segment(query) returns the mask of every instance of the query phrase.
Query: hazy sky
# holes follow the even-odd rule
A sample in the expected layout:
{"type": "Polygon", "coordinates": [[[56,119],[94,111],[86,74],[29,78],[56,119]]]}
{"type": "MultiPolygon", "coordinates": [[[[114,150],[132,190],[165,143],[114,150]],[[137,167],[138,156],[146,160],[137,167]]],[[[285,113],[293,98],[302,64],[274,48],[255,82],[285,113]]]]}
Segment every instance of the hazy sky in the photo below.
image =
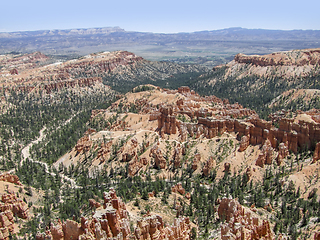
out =
{"type": "Polygon", "coordinates": [[[320,0],[306,0],[302,1],[290,0],[245,1],[237,0],[196,0],[192,1],[186,0],[163,0],[159,1],[145,0],[76,0],[1,0],[0,5],[0,32],[5,32],[31,30],[60,29],[101,27],[109,27],[118,26],[128,31],[157,32],[167,33],[178,32],[188,32],[204,30],[211,30],[234,27],[292,30],[290,29],[315,29],[320,30],[320,0]]]}

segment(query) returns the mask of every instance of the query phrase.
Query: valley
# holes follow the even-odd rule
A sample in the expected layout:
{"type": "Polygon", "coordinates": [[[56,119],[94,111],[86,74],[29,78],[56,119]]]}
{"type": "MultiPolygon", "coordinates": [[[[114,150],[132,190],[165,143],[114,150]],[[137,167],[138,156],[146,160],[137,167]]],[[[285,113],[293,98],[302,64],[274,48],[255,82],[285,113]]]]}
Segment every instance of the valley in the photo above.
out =
{"type": "Polygon", "coordinates": [[[236,54],[241,53],[250,55],[255,54],[261,55],[281,51],[288,51],[293,49],[320,48],[319,40],[320,30],[293,30],[289,31],[277,30],[234,28],[230,28],[208,31],[174,33],[170,34],[145,32],[130,31],[117,27],[107,27],[105,28],[71,29],[65,30],[48,30],[0,33],[0,54],[16,53],[23,54],[39,51],[56,59],[65,60],[69,60],[96,52],[107,51],[116,51],[120,49],[134,53],[146,59],[153,61],[167,61],[185,64],[200,64],[211,68],[218,65],[231,61],[236,54]]]}

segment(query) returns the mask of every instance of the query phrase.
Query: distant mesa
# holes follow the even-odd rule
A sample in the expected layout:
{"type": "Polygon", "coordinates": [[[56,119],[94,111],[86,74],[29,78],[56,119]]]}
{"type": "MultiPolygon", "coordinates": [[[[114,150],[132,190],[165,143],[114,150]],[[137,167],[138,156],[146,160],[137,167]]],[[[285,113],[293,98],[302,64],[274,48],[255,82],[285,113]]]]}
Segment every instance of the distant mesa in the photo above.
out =
{"type": "Polygon", "coordinates": [[[235,56],[233,60],[226,64],[219,65],[213,68],[213,72],[226,67],[226,71],[223,78],[234,77],[238,79],[255,76],[265,78],[272,78],[276,77],[282,79],[311,77],[319,74],[320,54],[320,48],[313,49],[309,49],[285,51],[264,55],[247,55],[240,53],[235,56]]]}
{"type": "Polygon", "coordinates": [[[234,60],[238,63],[253,64],[257,66],[299,66],[312,65],[316,65],[320,64],[320,48],[316,49],[311,49],[299,50],[279,52],[261,56],[257,55],[245,55],[240,53],[235,56],[234,60]]]}

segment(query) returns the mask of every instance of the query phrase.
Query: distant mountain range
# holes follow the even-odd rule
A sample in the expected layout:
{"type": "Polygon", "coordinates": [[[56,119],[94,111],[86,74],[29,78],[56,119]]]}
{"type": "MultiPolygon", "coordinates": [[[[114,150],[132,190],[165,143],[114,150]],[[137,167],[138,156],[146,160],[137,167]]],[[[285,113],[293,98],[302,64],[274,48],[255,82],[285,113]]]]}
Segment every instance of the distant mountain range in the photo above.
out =
{"type": "Polygon", "coordinates": [[[138,32],[132,31],[126,31],[119,27],[107,27],[103,28],[74,29],[62,30],[46,30],[30,31],[4,32],[0,33],[0,38],[38,37],[47,37],[89,35],[100,37],[121,37],[122,40],[126,40],[146,42],[154,40],[155,41],[168,41],[168,42],[176,40],[230,40],[228,41],[237,40],[313,40],[319,40],[320,36],[320,30],[278,30],[256,29],[248,29],[239,27],[208,31],[186,32],[165,34],[167,33],[138,32]]]}
{"type": "Polygon", "coordinates": [[[288,31],[280,30],[251,29],[239,28],[232,28],[217,30],[186,33],[165,34],[159,33],[126,31],[118,27],[109,27],[107,28],[73,29],[67,30],[47,30],[16,32],[0,33],[0,54],[12,52],[27,53],[38,51],[59,57],[68,59],[94,52],[105,51],[123,50],[132,51],[141,56],[150,60],[168,60],[183,63],[192,63],[205,64],[209,66],[213,66],[230,61],[239,52],[247,54],[266,54],[271,52],[298,49],[315,48],[320,47],[320,30],[292,30],[288,31]]]}

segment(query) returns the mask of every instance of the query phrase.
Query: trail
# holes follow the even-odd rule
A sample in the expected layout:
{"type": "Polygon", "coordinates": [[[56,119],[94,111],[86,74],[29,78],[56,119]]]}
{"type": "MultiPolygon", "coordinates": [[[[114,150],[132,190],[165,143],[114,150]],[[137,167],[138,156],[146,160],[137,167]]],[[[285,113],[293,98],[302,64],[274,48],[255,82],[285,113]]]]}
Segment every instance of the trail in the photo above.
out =
{"type": "Polygon", "coordinates": [[[31,142],[26,146],[23,148],[21,152],[22,152],[22,157],[23,157],[20,163],[20,167],[22,165],[24,161],[28,158],[32,161],[34,162],[35,161],[31,160],[30,155],[30,149],[33,145],[38,143],[43,140],[43,139],[46,135],[45,136],[44,132],[46,129],[45,125],[40,131],[39,133],[40,135],[37,139],[31,142]]]}
{"type": "MultiPolygon", "coordinates": [[[[44,133],[46,129],[46,126],[44,126],[40,131],[39,133],[40,135],[37,139],[31,142],[26,146],[22,149],[21,154],[22,152],[22,159],[20,163],[20,166],[22,166],[23,162],[27,160],[25,159],[29,159],[29,161],[39,164],[45,167],[45,172],[51,175],[52,176],[56,176],[56,174],[52,172],[49,171],[49,167],[47,163],[39,161],[32,159],[30,153],[30,149],[33,145],[38,143],[43,140],[46,136],[46,134],[44,133]]],[[[79,188],[74,180],[60,173],[60,177],[65,180],[70,182],[72,188],[79,188]]],[[[63,126],[70,122],[75,115],[69,119],[64,122],[63,126]]],[[[10,171],[9,172],[15,171],[14,170],[14,169],[10,171]]],[[[59,129],[61,126],[60,126],[56,129],[59,129]]]]}

